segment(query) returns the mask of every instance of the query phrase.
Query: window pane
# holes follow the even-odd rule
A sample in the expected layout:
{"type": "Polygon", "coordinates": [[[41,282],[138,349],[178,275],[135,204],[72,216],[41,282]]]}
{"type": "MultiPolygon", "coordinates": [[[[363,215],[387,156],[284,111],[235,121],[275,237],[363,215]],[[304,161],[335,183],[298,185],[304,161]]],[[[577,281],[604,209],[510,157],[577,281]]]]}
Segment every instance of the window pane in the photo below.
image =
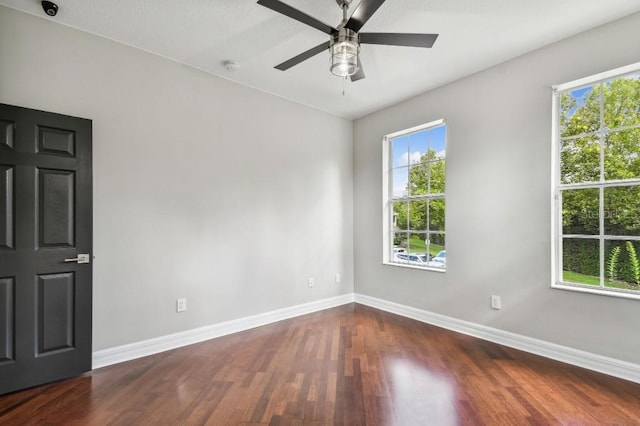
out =
{"type": "Polygon", "coordinates": [[[640,160],[639,156],[640,150],[640,128],[630,130],[615,132],[608,134],[605,141],[605,179],[610,180],[636,178],[640,177],[640,160]]]}
{"type": "Polygon", "coordinates": [[[426,247],[426,232],[417,233],[419,232],[414,232],[409,234],[408,247],[408,251],[411,253],[425,253],[426,247]]]}
{"type": "Polygon", "coordinates": [[[562,140],[560,157],[561,177],[561,182],[564,184],[587,182],[600,180],[600,143],[597,137],[592,135],[586,137],[564,140],[562,140]]]}
{"type": "Polygon", "coordinates": [[[583,134],[594,133],[600,129],[600,85],[594,87],[590,86],[574,90],[560,95],[560,115],[561,137],[573,136],[583,134]]]}
{"type": "Polygon", "coordinates": [[[445,231],[445,199],[433,199],[429,200],[428,211],[429,215],[428,228],[429,231],[445,231]]]}
{"type": "Polygon", "coordinates": [[[606,82],[604,87],[605,107],[604,114],[605,126],[610,129],[614,129],[623,127],[640,125],[640,112],[639,108],[640,90],[640,72],[633,75],[606,82]]]}
{"type": "Polygon", "coordinates": [[[412,166],[409,172],[409,179],[410,195],[414,196],[417,195],[424,195],[428,193],[428,166],[426,163],[412,166]]]}
{"type": "Polygon", "coordinates": [[[392,235],[392,252],[390,257],[391,261],[398,262],[405,262],[409,259],[404,255],[408,254],[406,249],[407,245],[407,233],[395,232],[392,235]]]}
{"type": "Polygon", "coordinates": [[[604,233],[607,235],[623,235],[636,236],[640,235],[640,186],[621,186],[604,188],[604,233]]]}
{"type": "Polygon", "coordinates": [[[408,144],[409,138],[406,136],[396,138],[392,139],[391,143],[392,151],[392,161],[393,167],[398,167],[405,166],[409,164],[408,157],[408,144]]]}
{"type": "Polygon", "coordinates": [[[428,241],[428,253],[430,254],[431,258],[428,266],[442,269],[446,269],[446,262],[445,239],[445,233],[430,233],[428,241]]]}
{"type": "Polygon", "coordinates": [[[599,241],[596,239],[562,239],[562,259],[563,263],[562,282],[583,284],[595,286],[600,286],[600,274],[599,241]]]}
{"type": "Polygon", "coordinates": [[[408,195],[407,191],[408,177],[409,170],[408,167],[401,167],[403,168],[394,169],[392,176],[392,197],[394,198],[403,197],[408,195]]]}
{"type": "Polygon", "coordinates": [[[440,251],[445,250],[445,233],[429,233],[428,246],[429,244],[429,253],[433,256],[437,255],[440,251]]]}
{"type": "Polygon", "coordinates": [[[416,200],[409,202],[409,231],[427,231],[427,200],[416,200]]]}
{"type": "Polygon", "coordinates": [[[393,227],[393,231],[396,232],[404,231],[408,229],[408,219],[407,214],[408,204],[405,202],[395,202],[392,206],[393,216],[392,221],[393,227]]]}
{"type": "Polygon", "coordinates": [[[444,159],[446,152],[446,134],[445,127],[441,126],[428,131],[428,137],[430,154],[430,158],[444,159]]]}
{"type": "Polygon", "coordinates": [[[405,249],[406,249],[407,237],[407,236],[406,232],[393,232],[392,235],[392,240],[394,248],[403,249],[401,250],[395,250],[397,251],[401,251],[405,249]]]}
{"type": "Polygon", "coordinates": [[[439,160],[429,164],[429,171],[430,181],[429,194],[445,194],[445,170],[446,166],[445,160],[439,160]]]}
{"type": "Polygon", "coordinates": [[[561,192],[562,202],[562,233],[565,235],[599,235],[599,191],[596,187],[588,189],[583,189],[565,190],[561,192]]]}
{"type": "Polygon", "coordinates": [[[640,253],[640,242],[636,241],[605,241],[605,287],[632,290],[640,290],[640,260],[637,255],[640,253]]]}
{"type": "Polygon", "coordinates": [[[411,160],[411,164],[417,164],[421,162],[426,160],[425,154],[427,154],[427,131],[420,131],[422,132],[415,133],[410,136],[410,148],[411,154],[410,156],[411,160]]]}

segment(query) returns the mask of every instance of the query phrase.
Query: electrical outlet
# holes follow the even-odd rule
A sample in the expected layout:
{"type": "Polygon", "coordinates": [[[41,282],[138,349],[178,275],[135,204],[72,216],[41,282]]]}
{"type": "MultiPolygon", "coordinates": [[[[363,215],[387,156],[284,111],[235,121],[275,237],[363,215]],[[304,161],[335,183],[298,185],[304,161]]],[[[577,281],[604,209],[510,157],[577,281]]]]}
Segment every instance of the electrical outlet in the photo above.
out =
{"type": "Polygon", "coordinates": [[[183,312],[187,310],[187,302],[186,298],[178,298],[176,304],[176,310],[178,313],[183,312]]]}
{"type": "Polygon", "coordinates": [[[314,278],[310,277],[309,279],[308,277],[308,286],[309,288],[313,288],[314,286],[314,278]]]}
{"type": "Polygon", "coordinates": [[[341,283],[341,275],[338,273],[336,273],[335,276],[335,282],[337,283],[341,283]]]}
{"type": "Polygon", "coordinates": [[[494,295],[492,295],[491,298],[491,308],[494,309],[498,310],[501,309],[501,300],[500,296],[494,295]]]}

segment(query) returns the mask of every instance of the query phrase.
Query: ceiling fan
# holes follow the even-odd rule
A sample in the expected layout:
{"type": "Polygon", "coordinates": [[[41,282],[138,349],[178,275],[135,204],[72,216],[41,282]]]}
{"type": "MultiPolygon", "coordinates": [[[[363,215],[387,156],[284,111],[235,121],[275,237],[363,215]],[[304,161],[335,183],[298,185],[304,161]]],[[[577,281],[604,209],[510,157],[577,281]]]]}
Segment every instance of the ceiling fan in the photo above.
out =
{"type": "Polygon", "coordinates": [[[257,0],[259,4],[319,30],[329,35],[330,40],[306,51],[274,67],[284,71],[326,50],[331,52],[331,63],[330,70],[334,75],[345,78],[349,77],[352,82],[363,79],[365,75],[359,56],[361,44],[374,44],[431,48],[436,40],[439,34],[381,33],[360,33],[359,31],[383,3],[386,0],[362,0],[349,19],[347,11],[352,0],[336,0],[343,13],[343,19],[336,28],[330,26],[278,0],[257,0]]]}

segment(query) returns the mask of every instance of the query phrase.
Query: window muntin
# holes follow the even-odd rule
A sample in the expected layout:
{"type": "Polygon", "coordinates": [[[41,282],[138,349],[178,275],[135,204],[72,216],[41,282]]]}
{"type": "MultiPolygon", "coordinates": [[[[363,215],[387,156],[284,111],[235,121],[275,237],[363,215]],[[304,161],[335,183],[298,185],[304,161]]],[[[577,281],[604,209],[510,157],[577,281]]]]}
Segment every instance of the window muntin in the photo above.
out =
{"type": "Polygon", "coordinates": [[[640,63],[554,88],[554,198],[555,206],[554,221],[554,287],[566,288],[636,298],[640,297],[640,63]]]}
{"type": "Polygon", "coordinates": [[[384,263],[440,270],[446,269],[446,262],[439,258],[436,262],[430,261],[434,256],[445,249],[445,200],[446,140],[446,129],[443,119],[434,122],[386,136],[384,140],[384,159],[385,189],[384,193],[385,215],[383,227],[384,231],[384,263]]]}

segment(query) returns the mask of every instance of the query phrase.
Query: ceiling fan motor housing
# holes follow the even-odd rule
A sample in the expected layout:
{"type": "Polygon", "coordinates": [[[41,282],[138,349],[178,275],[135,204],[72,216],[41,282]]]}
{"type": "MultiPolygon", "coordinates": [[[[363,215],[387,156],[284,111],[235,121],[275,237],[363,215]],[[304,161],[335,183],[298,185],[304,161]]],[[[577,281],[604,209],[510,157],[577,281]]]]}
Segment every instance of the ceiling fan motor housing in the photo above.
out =
{"type": "Polygon", "coordinates": [[[359,56],[360,46],[358,38],[358,34],[354,31],[347,28],[341,28],[338,32],[334,33],[331,37],[330,47],[331,59],[330,71],[336,76],[345,77],[351,76],[357,72],[359,68],[358,60],[359,56]]]}

